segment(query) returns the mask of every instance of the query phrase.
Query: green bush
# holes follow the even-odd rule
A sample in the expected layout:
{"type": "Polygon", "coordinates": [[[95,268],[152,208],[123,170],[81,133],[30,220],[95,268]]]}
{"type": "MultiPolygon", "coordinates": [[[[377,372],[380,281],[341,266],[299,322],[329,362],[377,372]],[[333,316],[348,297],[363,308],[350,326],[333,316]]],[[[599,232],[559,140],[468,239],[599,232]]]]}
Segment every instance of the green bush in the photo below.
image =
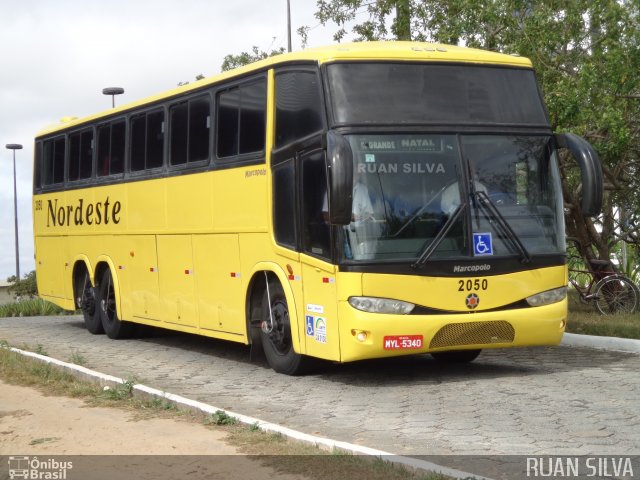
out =
{"type": "Polygon", "coordinates": [[[37,289],[36,274],[35,270],[25,275],[23,279],[17,279],[15,275],[6,279],[8,283],[13,284],[9,287],[8,291],[14,295],[14,298],[23,299],[27,298],[30,299],[37,297],[37,289]]]}
{"type": "Polygon", "coordinates": [[[30,299],[24,299],[10,304],[0,305],[0,317],[16,317],[39,316],[59,315],[65,313],[65,311],[56,305],[38,298],[34,298],[30,299]]]}

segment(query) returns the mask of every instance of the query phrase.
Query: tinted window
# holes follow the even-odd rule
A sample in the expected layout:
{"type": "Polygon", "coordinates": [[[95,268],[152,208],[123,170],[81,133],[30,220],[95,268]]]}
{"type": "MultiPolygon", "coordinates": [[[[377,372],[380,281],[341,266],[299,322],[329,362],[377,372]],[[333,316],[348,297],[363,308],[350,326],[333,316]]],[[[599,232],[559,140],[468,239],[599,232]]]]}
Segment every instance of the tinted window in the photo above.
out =
{"type": "Polygon", "coordinates": [[[325,157],[322,151],[317,151],[311,154],[302,157],[302,190],[303,200],[301,204],[303,216],[303,246],[304,250],[314,255],[320,256],[330,258],[330,226],[328,222],[328,206],[327,185],[326,166],[325,157]]]}
{"type": "Polygon", "coordinates": [[[266,114],[266,82],[262,81],[257,83],[252,84],[241,87],[240,132],[240,153],[249,153],[263,151],[265,142],[266,114]]]}
{"type": "Polygon", "coordinates": [[[188,106],[186,102],[171,106],[170,110],[171,128],[171,135],[170,139],[171,143],[171,150],[170,161],[171,165],[177,165],[186,163],[187,159],[187,143],[188,121],[188,106]]]}
{"type": "Polygon", "coordinates": [[[44,142],[43,169],[43,185],[50,185],[64,182],[64,169],[65,147],[65,137],[60,137],[58,138],[44,142]]]}
{"type": "Polygon", "coordinates": [[[274,234],[276,242],[283,245],[295,248],[296,244],[295,225],[295,187],[294,161],[290,160],[273,167],[273,180],[274,202],[273,208],[274,220],[274,234]]]}
{"type": "Polygon", "coordinates": [[[210,105],[209,96],[205,95],[179,104],[173,105],[170,110],[171,114],[171,164],[176,165],[207,160],[209,156],[210,137],[209,133],[210,119],[210,105]]]}
{"type": "Polygon", "coordinates": [[[65,137],[58,138],[54,142],[54,152],[53,161],[54,165],[53,170],[53,183],[60,183],[64,182],[64,172],[65,150],[65,137]]]}
{"type": "Polygon", "coordinates": [[[69,155],[68,180],[73,181],[90,178],[92,173],[93,149],[93,130],[89,129],[82,132],[74,133],[69,136],[69,155]]]}
{"type": "Polygon", "coordinates": [[[130,123],[131,131],[131,171],[137,171],[161,167],[163,163],[164,129],[164,111],[158,111],[140,115],[132,118],[130,123]]]}
{"type": "Polygon", "coordinates": [[[163,163],[164,139],[164,111],[160,111],[152,112],[147,115],[147,141],[146,145],[147,149],[146,160],[146,168],[148,169],[162,167],[163,163]]]}
{"type": "Polygon", "coordinates": [[[79,179],[80,161],[81,142],[81,138],[80,133],[76,133],[69,136],[69,156],[68,179],[70,181],[74,181],[79,179]]]}
{"type": "Polygon", "coordinates": [[[79,179],[86,179],[92,177],[93,163],[93,129],[89,129],[81,133],[80,165],[79,172],[79,179]]]}
{"type": "Polygon", "coordinates": [[[123,173],[124,169],[125,139],[126,124],[123,120],[107,124],[98,127],[98,168],[97,172],[98,176],[103,176],[123,173]]]}
{"type": "Polygon", "coordinates": [[[276,147],[282,146],[321,130],[323,126],[323,111],[318,78],[315,72],[294,72],[283,72],[276,76],[276,147]]]}
{"type": "Polygon", "coordinates": [[[132,118],[130,123],[131,127],[131,171],[139,171],[145,169],[145,147],[146,125],[146,115],[143,114],[132,118]]]}
{"type": "Polygon", "coordinates": [[[206,160],[209,158],[209,145],[210,105],[209,96],[203,96],[190,101],[189,104],[189,137],[188,162],[194,162],[206,160]]]}
{"type": "Polygon", "coordinates": [[[222,158],[237,154],[238,148],[238,131],[239,127],[238,122],[239,98],[240,98],[239,89],[237,88],[221,93],[218,98],[217,133],[217,156],[222,158]]]}
{"type": "Polygon", "coordinates": [[[255,81],[218,94],[217,156],[222,158],[241,154],[254,153],[263,151],[265,143],[266,115],[266,80],[255,81]]]}
{"type": "Polygon", "coordinates": [[[124,121],[117,122],[112,125],[111,140],[111,163],[110,174],[120,174],[124,172],[125,141],[125,135],[126,125],[124,121]]]}
{"type": "Polygon", "coordinates": [[[548,125],[533,71],[524,69],[475,66],[420,64],[361,63],[345,64],[328,65],[328,74],[335,122],[365,124],[440,123],[478,124],[483,123],[548,125]]]}

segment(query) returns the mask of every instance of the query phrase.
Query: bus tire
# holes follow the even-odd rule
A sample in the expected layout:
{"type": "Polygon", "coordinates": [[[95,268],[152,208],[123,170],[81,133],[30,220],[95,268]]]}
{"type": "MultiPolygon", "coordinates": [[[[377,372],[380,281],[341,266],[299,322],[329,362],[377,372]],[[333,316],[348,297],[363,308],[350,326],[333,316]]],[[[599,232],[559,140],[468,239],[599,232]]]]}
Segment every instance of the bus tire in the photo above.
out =
{"type": "Polygon", "coordinates": [[[97,288],[98,292],[97,299],[97,305],[96,310],[98,310],[104,330],[108,337],[112,339],[121,339],[130,337],[133,330],[133,325],[127,322],[124,322],[119,319],[117,314],[115,292],[112,276],[110,271],[107,267],[102,275],[100,282],[97,288]]]}
{"type": "Polygon", "coordinates": [[[482,351],[478,349],[476,350],[460,350],[454,351],[432,352],[431,355],[436,361],[446,363],[467,363],[471,362],[477,358],[482,351]]]}
{"type": "Polygon", "coordinates": [[[82,312],[86,329],[93,334],[105,334],[99,311],[96,307],[96,299],[97,291],[91,283],[88,271],[84,269],[81,279],[79,277],[75,285],[76,297],[76,305],[82,312]]]}
{"type": "Polygon", "coordinates": [[[311,358],[295,352],[293,346],[290,320],[288,307],[284,290],[279,282],[270,280],[263,296],[260,335],[264,353],[270,367],[276,372],[288,375],[299,375],[307,372],[313,363],[311,358]]]}

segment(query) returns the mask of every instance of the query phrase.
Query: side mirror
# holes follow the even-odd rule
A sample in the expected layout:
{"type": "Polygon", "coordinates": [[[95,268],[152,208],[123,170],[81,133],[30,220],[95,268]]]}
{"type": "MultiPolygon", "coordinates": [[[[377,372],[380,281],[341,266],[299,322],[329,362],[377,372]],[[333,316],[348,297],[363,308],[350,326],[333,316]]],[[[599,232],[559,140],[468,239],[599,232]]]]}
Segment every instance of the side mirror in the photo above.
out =
{"type": "Polygon", "coordinates": [[[329,220],[331,224],[342,225],[347,225],[351,222],[352,212],[353,170],[353,154],[348,140],[344,136],[332,131],[327,132],[327,156],[328,176],[329,220]]]}
{"type": "Polygon", "coordinates": [[[584,215],[589,216],[596,216],[601,213],[604,189],[602,167],[598,156],[596,152],[590,144],[580,136],[569,133],[555,135],[556,141],[559,147],[568,149],[576,160],[581,170],[582,194],[582,210],[584,215]]]}

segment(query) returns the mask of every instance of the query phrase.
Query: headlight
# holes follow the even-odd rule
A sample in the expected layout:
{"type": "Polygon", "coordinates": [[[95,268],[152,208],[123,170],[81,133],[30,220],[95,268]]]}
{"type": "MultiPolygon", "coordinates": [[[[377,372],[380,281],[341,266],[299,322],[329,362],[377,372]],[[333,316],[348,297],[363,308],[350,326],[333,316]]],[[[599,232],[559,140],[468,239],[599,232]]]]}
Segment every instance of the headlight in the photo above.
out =
{"type": "Polygon", "coordinates": [[[415,305],[411,303],[398,300],[372,297],[351,297],[347,300],[351,306],[359,310],[371,313],[398,314],[409,314],[414,309],[415,305]]]}
{"type": "Polygon", "coordinates": [[[558,302],[562,300],[566,297],[567,293],[567,287],[561,287],[554,289],[550,290],[525,298],[529,305],[535,307],[547,305],[558,302]]]}

